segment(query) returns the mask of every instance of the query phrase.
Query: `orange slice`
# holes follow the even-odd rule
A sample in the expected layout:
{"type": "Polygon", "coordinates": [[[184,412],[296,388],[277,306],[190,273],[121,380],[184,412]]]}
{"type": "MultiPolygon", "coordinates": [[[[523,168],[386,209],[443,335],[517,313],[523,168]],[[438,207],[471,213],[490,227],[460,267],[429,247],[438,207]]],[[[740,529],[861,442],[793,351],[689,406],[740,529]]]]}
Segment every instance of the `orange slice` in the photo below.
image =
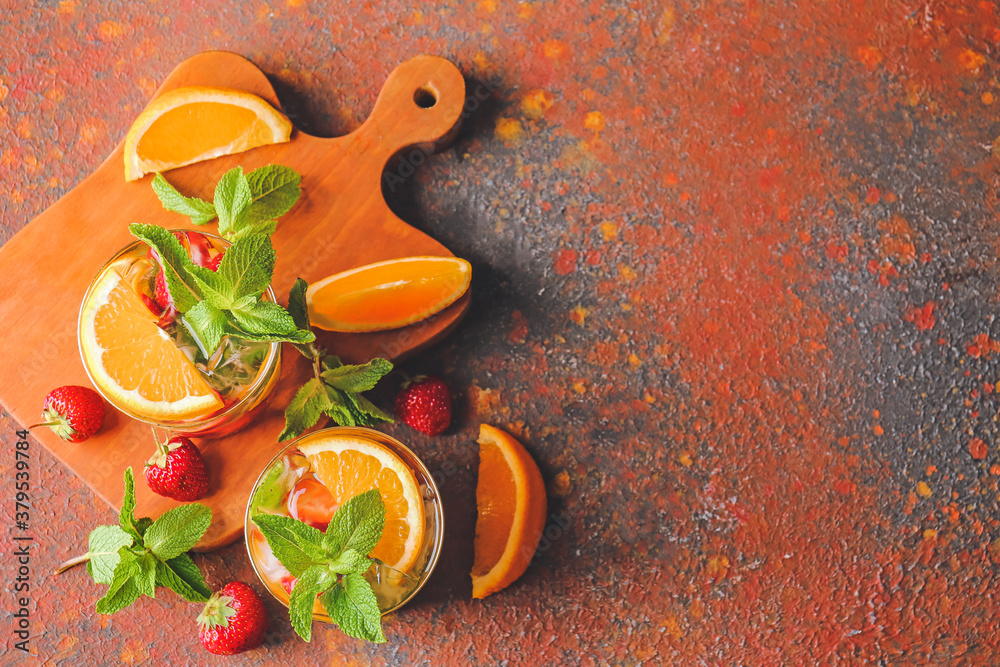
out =
{"type": "Polygon", "coordinates": [[[81,311],[79,326],[79,342],[83,361],[94,383],[110,401],[126,411],[155,420],[181,420],[206,416],[222,408],[223,402],[202,377],[192,363],[156,323],[156,318],[141,301],[136,293],[115,269],[107,271],[98,281],[81,311]]]}
{"type": "Polygon", "coordinates": [[[260,97],[243,91],[223,88],[185,87],[172,90],[154,99],[133,123],[125,139],[124,148],[125,180],[131,181],[153,172],[166,170],[221,156],[242,152],[259,146],[289,141],[292,126],[289,120],[260,97]]]}
{"type": "Polygon", "coordinates": [[[456,301],[468,289],[471,279],[471,265],[466,260],[454,257],[416,256],[385,261],[371,264],[330,276],[309,286],[306,294],[311,324],[324,329],[341,332],[365,332],[392,329],[409,325],[424,319],[442,310],[456,301]]]}
{"type": "Polygon", "coordinates": [[[506,432],[482,423],[479,436],[480,462],[477,489],[478,514],[474,546],[475,554],[472,576],[474,598],[483,598],[506,587],[523,574],[535,553],[544,528],[547,501],[544,483],[537,465],[521,444],[506,432]]]}
{"type": "Polygon", "coordinates": [[[317,478],[332,494],[338,506],[359,494],[378,487],[386,509],[385,528],[381,539],[370,555],[405,573],[412,568],[420,553],[424,530],[424,512],[423,497],[414,474],[400,457],[379,443],[352,435],[336,434],[321,434],[316,439],[300,445],[299,450],[308,459],[317,478]]]}

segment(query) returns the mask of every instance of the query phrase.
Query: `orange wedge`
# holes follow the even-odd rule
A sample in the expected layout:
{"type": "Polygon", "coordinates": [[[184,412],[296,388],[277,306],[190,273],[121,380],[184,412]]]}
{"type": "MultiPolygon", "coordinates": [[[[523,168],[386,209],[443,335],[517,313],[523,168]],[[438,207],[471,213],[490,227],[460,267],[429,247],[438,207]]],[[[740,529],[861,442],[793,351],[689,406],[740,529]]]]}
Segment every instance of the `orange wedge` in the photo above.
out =
{"type": "Polygon", "coordinates": [[[167,92],[154,99],[133,123],[125,139],[124,148],[125,180],[131,181],[153,172],[166,170],[221,156],[242,152],[259,146],[289,141],[292,126],[290,121],[262,98],[244,91],[223,88],[185,87],[167,92]]]}
{"type": "Polygon", "coordinates": [[[182,420],[206,416],[222,408],[224,404],[185,355],[156,323],[157,319],[143,303],[135,292],[115,269],[107,271],[97,282],[81,311],[79,325],[79,341],[82,358],[93,382],[111,402],[125,411],[140,417],[158,420],[182,420]]]}
{"type": "Polygon", "coordinates": [[[374,263],[333,275],[310,285],[307,291],[307,301],[311,323],[323,329],[341,332],[368,332],[398,328],[418,322],[442,310],[456,301],[468,289],[471,279],[471,265],[465,260],[456,257],[416,256],[374,263]]]}
{"type": "Polygon", "coordinates": [[[332,494],[338,506],[359,494],[378,487],[386,509],[385,527],[382,537],[370,555],[405,573],[412,568],[420,553],[424,530],[424,512],[423,497],[414,474],[399,456],[379,443],[353,435],[337,434],[319,434],[317,438],[300,445],[299,450],[308,459],[317,478],[332,494]]]}
{"type": "Polygon", "coordinates": [[[479,435],[480,461],[477,489],[478,514],[474,546],[475,554],[472,576],[474,598],[483,598],[508,586],[524,573],[536,551],[544,528],[547,501],[544,483],[538,467],[523,445],[507,433],[483,423],[479,435]]]}

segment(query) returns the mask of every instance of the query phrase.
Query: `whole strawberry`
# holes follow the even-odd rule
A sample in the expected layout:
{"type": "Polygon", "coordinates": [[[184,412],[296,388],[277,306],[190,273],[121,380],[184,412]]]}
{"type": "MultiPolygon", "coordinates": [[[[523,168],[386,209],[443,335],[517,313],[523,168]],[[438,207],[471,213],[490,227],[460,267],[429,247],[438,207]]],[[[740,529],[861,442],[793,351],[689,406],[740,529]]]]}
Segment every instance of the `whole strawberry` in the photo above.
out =
{"type": "Polygon", "coordinates": [[[255,648],[260,645],[269,626],[269,618],[261,599],[251,587],[241,582],[231,582],[220,591],[214,594],[205,605],[197,620],[200,628],[199,636],[202,643],[209,652],[219,655],[231,655],[255,648]]]}
{"type": "Polygon", "coordinates": [[[103,400],[97,392],[87,387],[70,385],[59,387],[51,391],[44,399],[42,414],[43,422],[30,427],[48,426],[63,440],[71,442],[83,442],[99,431],[105,412],[103,400]]]}
{"type": "Polygon", "coordinates": [[[433,436],[442,433],[450,425],[452,413],[452,395],[447,385],[439,376],[419,377],[406,384],[397,396],[395,402],[395,411],[398,418],[411,427],[425,434],[433,436]]]}
{"type": "Polygon", "coordinates": [[[207,469],[200,451],[189,439],[181,436],[174,436],[165,444],[156,439],[157,451],[145,464],[144,475],[150,489],[158,494],[178,501],[187,502],[198,500],[207,495],[209,488],[207,469]]]}

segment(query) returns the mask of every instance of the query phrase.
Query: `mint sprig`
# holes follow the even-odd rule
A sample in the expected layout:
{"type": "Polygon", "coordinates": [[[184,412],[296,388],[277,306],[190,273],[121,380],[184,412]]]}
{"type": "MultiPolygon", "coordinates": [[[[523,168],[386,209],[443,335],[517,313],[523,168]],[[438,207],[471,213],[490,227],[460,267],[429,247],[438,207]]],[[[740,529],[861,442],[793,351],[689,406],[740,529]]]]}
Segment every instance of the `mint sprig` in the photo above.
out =
{"type": "Polygon", "coordinates": [[[118,525],[100,526],[94,529],[89,536],[87,553],[64,563],[56,572],[62,572],[82,562],[87,562],[87,570],[96,583],[109,585],[107,592],[96,604],[97,613],[112,614],[130,605],[143,595],[154,597],[156,587],[167,587],[191,602],[206,602],[211,594],[199,569],[186,553],[201,539],[211,523],[211,511],[207,506],[197,503],[186,504],[168,511],[155,520],[134,517],[135,500],[133,474],[130,466],[124,473],[125,492],[118,525]]]}
{"type": "Polygon", "coordinates": [[[151,225],[130,225],[130,231],[153,248],[161,259],[168,290],[184,325],[196,341],[205,357],[210,357],[228,335],[248,341],[310,343],[315,337],[307,328],[296,327],[293,319],[280,305],[260,300],[273,277],[275,253],[269,237],[276,229],[276,219],[290,210],[301,196],[301,176],[291,168],[280,165],[268,165],[245,174],[242,167],[233,168],[224,174],[216,185],[212,202],[183,195],[158,172],[151,185],[162,205],[168,210],[188,216],[195,225],[203,225],[218,217],[220,235],[232,242],[216,272],[194,264],[178,241],[165,229],[151,225]]]}
{"type": "MultiPolygon", "coordinates": [[[[380,357],[360,365],[344,365],[337,356],[326,355],[322,347],[310,342],[295,344],[296,348],[310,360],[314,377],[301,386],[285,410],[285,428],[277,439],[281,441],[296,437],[315,424],[325,414],[341,426],[372,426],[394,420],[360,393],[373,388],[379,380],[393,369],[392,363],[380,357]]],[[[290,290],[288,311],[293,323],[301,330],[309,330],[310,324],[305,296],[307,283],[300,277],[290,290]]]]}
{"type": "Polygon", "coordinates": [[[232,241],[250,234],[273,234],[276,227],[276,220],[290,210],[301,196],[301,176],[291,168],[280,165],[269,165],[244,174],[242,167],[236,167],[225,174],[216,186],[213,203],[198,198],[184,196],[159,173],[154,177],[152,186],[162,205],[168,210],[189,217],[194,225],[203,225],[218,217],[220,235],[232,241]]]}
{"type": "Polygon", "coordinates": [[[385,521],[385,507],[378,489],[373,489],[352,498],[337,510],[324,533],[292,517],[259,513],[252,519],[264,536],[276,557],[297,579],[291,593],[289,604],[290,621],[296,633],[306,641],[310,641],[313,607],[317,596],[333,621],[348,635],[375,643],[386,642],[381,625],[381,612],[372,586],[364,576],[374,562],[368,555],[382,537],[385,521]]]}
{"type": "Polygon", "coordinates": [[[273,277],[275,253],[269,237],[261,234],[253,234],[241,237],[228,248],[216,272],[194,264],[172,233],[158,226],[134,223],[128,227],[132,234],[152,247],[161,259],[170,293],[181,316],[181,321],[198,343],[205,358],[210,357],[227,335],[251,341],[307,343],[316,338],[310,330],[297,328],[292,317],[278,304],[262,301],[261,297],[273,277]]]}
{"type": "Polygon", "coordinates": [[[294,170],[280,165],[270,165],[245,174],[240,166],[225,173],[216,186],[213,203],[182,195],[159,173],[153,180],[153,188],[164,207],[187,216],[196,224],[204,224],[218,216],[220,233],[232,242],[215,271],[195,264],[173,234],[157,225],[130,224],[130,232],[155,250],[163,268],[168,290],[181,317],[180,321],[196,341],[204,357],[209,358],[228,336],[250,341],[307,344],[316,338],[309,328],[296,326],[294,318],[279,305],[261,299],[273,277],[276,255],[269,236],[276,229],[276,218],[287,212],[299,198],[301,177],[294,170]]]}

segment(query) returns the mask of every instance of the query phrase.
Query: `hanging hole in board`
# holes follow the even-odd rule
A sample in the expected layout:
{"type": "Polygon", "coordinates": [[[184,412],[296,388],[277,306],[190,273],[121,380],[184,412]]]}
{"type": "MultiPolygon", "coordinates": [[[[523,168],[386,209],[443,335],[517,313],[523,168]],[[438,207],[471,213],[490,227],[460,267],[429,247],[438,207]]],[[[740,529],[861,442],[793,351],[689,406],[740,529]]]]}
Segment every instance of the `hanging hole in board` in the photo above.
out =
{"type": "Polygon", "coordinates": [[[431,108],[437,103],[437,96],[435,92],[427,86],[422,86],[414,92],[414,101],[418,107],[425,108],[431,108]]]}

